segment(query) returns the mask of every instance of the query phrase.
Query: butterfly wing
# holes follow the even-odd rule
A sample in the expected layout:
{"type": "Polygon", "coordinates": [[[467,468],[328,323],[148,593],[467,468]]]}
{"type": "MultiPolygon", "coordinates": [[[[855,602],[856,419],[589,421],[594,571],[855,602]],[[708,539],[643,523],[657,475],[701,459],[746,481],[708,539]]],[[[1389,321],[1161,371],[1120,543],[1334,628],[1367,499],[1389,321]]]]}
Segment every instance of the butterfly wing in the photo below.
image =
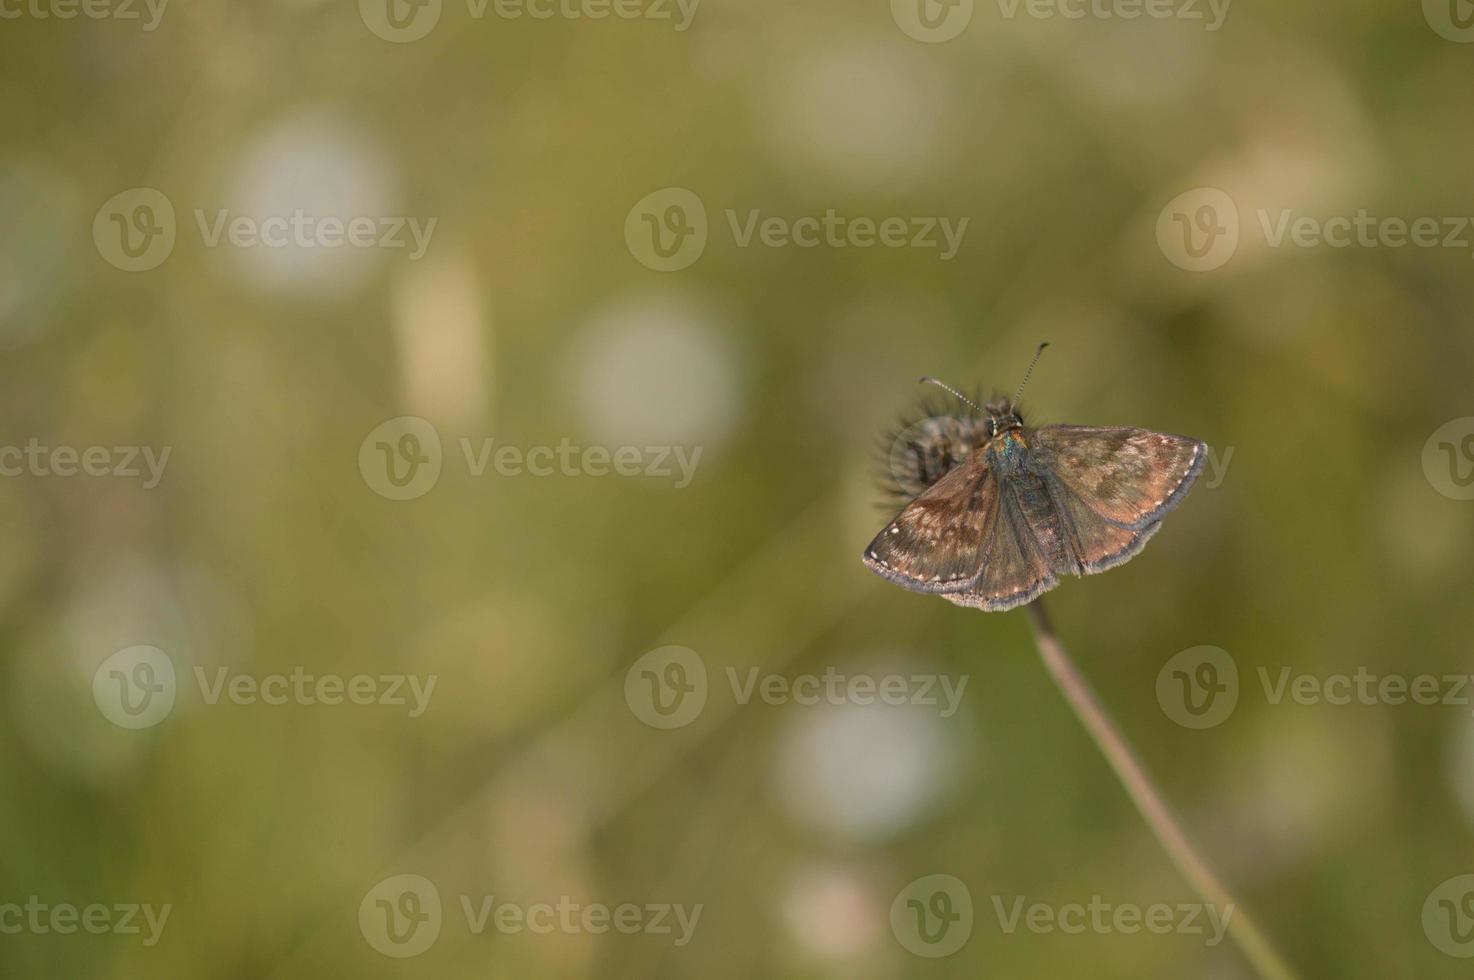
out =
{"type": "MultiPolygon", "coordinates": [[[[1059,425],[1043,427],[1033,432],[1031,462],[1035,471],[1059,484],[1078,500],[1064,502],[1067,510],[1078,503],[1110,525],[1134,531],[1146,531],[1182,500],[1206,463],[1206,444],[1196,439],[1126,427],[1092,427],[1059,425]]],[[[1109,539],[1090,551],[1096,563],[1109,559],[1109,539]]],[[[1120,540],[1107,529],[1091,527],[1087,516],[1081,515],[1085,529],[1120,540]]],[[[1108,564],[1091,570],[1103,570],[1108,564]]]]}
{"type": "Polygon", "coordinates": [[[1000,496],[999,511],[983,561],[982,573],[973,587],[962,593],[946,594],[942,596],[958,605],[992,611],[1001,611],[1025,604],[1057,585],[1058,580],[1046,551],[1031,525],[1029,515],[1031,495],[1011,480],[1003,486],[1000,496]]]}
{"type": "Polygon", "coordinates": [[[1092,509],[1083,498],[1054,476],[1047,474],[1042,477],[1046,485],[1057,517],[1058,532],[1069,554],[1067,568],[1056,563],[1056,571],[1077,575],[1094,574],[1123,563],[1138,553],[1160,526],[1160,519],[1144,528],[1134,529],[1111,522],[1092,509]]]}
{"type": "Polygon", "coordinates": [[[979,451],[974,453],[907,505],[888,526],[875,537],[863,554],[864,563],[883,578],[915,591],[933,593],[966,591],[978,578],[989,541],[996,525],[1000,502],[999,482],[979,451]]]}

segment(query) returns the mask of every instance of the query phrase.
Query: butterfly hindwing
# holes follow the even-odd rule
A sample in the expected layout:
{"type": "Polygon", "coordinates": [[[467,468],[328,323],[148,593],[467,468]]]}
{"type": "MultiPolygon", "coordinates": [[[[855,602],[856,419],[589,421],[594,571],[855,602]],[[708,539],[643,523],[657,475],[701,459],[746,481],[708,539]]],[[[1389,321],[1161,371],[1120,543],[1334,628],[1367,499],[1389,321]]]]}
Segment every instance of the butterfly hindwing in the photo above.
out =
{"type": "Polygon", "coordinates": [[[1058,583],[1047,544],[1042,543],[1033,532],[1028,514],[1031,505],[1027,488],[1022,490],[1013,480],[1002,487],[999,512],[984,558],[982,572],[974,587],[964,593],[943,596],[956,604],[991,611],[1002,611],[1029,602],[1058,583]]]}
{"type": "Polygon", "coordinates": [[[1123,563],[1138,553],[1161,526],[1160,520],[1143,528],[1133,529],[1108,521],[1086,504],[1083,499],[1059,480],[1051,476],[1045,478],[1051,490],[1051,495],[1065,538],[1070,544],[1074,565],[1068,570],[1075,575],[1095,574],[1123,563]]]}
{"type": "Polygon", "coordinates": [[[996,523],[999,506],[999,483],[979,452],[964,460],[904,508],[890,524],[878,534],[863,553],[866,565],[883,577],[912,590],[933,593],[966,591],[978,577],[983,563],[984,549],[996,523]]]}

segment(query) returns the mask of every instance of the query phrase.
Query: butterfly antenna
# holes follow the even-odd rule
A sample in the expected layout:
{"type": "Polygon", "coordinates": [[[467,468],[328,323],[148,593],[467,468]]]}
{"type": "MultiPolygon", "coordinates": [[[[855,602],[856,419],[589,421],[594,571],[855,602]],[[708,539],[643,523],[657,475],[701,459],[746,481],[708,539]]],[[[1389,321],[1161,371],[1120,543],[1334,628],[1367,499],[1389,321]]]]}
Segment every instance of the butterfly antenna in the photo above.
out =
{"type": "Polygon", "coordinates": [[[919,382],[925,384],[931,384],[939,387],[948,392],[970,407],[976,412],[982,413],[980,408],[956,389],[946,384],[935,378],[929,376],[920,378],[919,382]]]}
{"type": "Polygon", "coordinates": [[[1027,371],[1010,405],[1010,411],[1016,409],[1017,403],[1020,396],[1031,376],[1035,366],[1037,364],[1044,349],[1049,346],[1049,342],[1044,342],[1039,345],[1027,371]]]}

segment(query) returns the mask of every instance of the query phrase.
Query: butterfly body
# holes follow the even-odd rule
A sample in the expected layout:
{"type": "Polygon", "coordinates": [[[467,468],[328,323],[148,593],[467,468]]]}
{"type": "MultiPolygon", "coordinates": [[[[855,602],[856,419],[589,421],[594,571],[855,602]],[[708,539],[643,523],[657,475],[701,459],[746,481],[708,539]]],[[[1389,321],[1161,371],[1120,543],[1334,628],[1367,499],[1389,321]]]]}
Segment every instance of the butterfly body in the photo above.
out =
{"type": "Polygon", "coordinates": [[[985,451],[988,455],[990,463],[997,471],[1013,473],[1021,469],[1027,457],[1028,443],[1022,435],[1022,429],[1011,429],[1001,435],[997,436],[987,444],[985,451]]]}
{"type": "Polygon", "coordinates": [[[916,435],[900,442],[898,483],[913,499],[866,549],[862,559],[878,575],[914,591],[938,594],[959,605],[998,611],[1025,604],[1056,585],[1060,575],[1088,575],[1116,566],[1137,554],[1195,481],[1206,460],[1206,445],[1198,440],[1128,427],[1048,426],[1028,429],[1011,403],[1001,400],[989,404],[981,417],[928,419],[910,428],[916,435]]]}

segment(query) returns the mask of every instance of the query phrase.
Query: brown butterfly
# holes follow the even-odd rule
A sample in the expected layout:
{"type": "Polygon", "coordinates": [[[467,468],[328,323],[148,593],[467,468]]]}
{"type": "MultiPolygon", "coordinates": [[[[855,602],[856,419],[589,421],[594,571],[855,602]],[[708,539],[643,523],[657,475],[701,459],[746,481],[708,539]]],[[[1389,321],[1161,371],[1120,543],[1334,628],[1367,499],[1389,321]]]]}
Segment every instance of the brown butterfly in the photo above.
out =
{"type": "Polygon", "coordinates": [[[1026,604],[1057,585],[1059,574],[1089,575],[1120,565],[1138,553],[1194,483],[1206,461],[1206,444],[1199,440],[1135,428],[1056,425],[1028,429],[1017,410],[1017,399],[997,399],[982,410],[955,390],[932,379],[921,379],[951,392],[977,414],[928,419],[911,427],[898,443],[897,476],[901,492],[916,496],[866,548],[862,559],[876,574],[914,591],[938,594],[956,604],[995,612],[1026,604]]]}

